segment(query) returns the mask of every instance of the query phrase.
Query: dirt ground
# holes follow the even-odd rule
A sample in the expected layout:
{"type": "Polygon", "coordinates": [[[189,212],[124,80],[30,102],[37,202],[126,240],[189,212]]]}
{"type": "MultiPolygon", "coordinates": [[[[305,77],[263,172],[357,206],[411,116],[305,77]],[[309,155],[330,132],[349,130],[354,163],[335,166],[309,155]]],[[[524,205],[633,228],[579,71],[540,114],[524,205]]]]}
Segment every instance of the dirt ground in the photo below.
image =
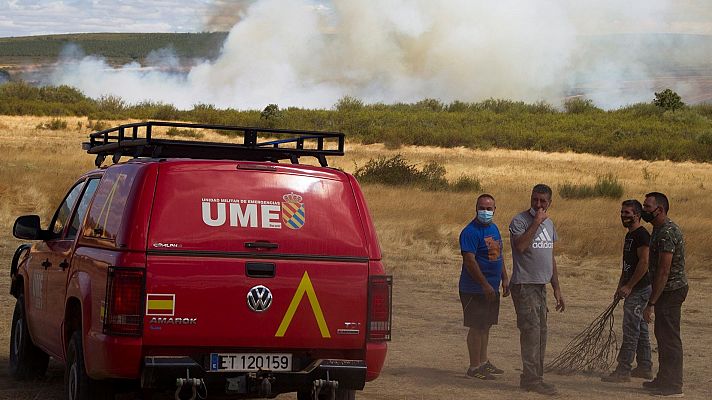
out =
{"type": "MultiPolygon", "coordinates": [[[[512,303],[509,298],[502,301],[499,325],[492,328],[490,343],[490,359],[507,372],[495,381],[483,382],[465,378],[464,373],[467,363],[464,328],[461,323],[461,308],[456,291],[456,277],[448,276],[449,282],[434,281],[424,283],[405,277],[400,279],[396,276],[394,295],[393,340],[390,345],[387,361],[381,377],[368,385],[357,397],[363,399],[445,399],[468,398],[507,399],[513,398],[534,399],[543,397],[522,392],[518,386],[521,364],[517,331],[512,303]]],[[[563,258],[559,262],[563,289],[568,308],[563,314],[552,312],[549,317],[548,359],[552,359],[569,341],[610,303],[613,282],[596,272],[611,260],[574,261],[563,258]]],[[[711,345],[712,319],[712,279],[692,276],[689,295],[683,307],[683,340],[685,351],[685,396],[691,399],[712,399],[712,359],[707,352],[711,345]]],[[[602,383],[597,376],[563,376],[548,374],[546,379],[557,386],[561,392],[558,398],[605,399],[613,398],[624,399],[651,398],[640,387],[640,379],[626,384],[602,383]]],[[[0,369],[0,399],[61,399],[63,394],[63,368],[53,361],[46,377],[39,381],[18,383],[11,380],[4,368],[0,369]]],[[[0,319],[9,324],[13,302],[8,294],[2,300],[0,319]]],[[[0,341],[3,351],[0,357],[0,365],[7,365],[8,337],[1,337],[0,341]]],[[[618,337],[620,342],[620,323],[622,309],[616,310],[618,337]]],[[[7,278],[3,278],[0,290],[7,294],[7,278]]],[[[279,399],[294,399],[293,395],[282,395],[279,399]]]]}
{"type": "MultiPolygon", "coordinates": [[[[356,396],[360,399],[441,399],[472,398],[501,399],[542,397],[520,391],[518,387],[521,364],[518,333],[511,299],[503,299],[499,324],[491,330],[489,358],[506,372],[500,379],[487,383],[464,378],[467,361],[465,336],[457,290],[461,259],[457,245],[457,235],[472,215],[474,193],[425,192],[414,188],[398,188],[370,185],[363,188],[380,239],[387,271],[394,275],[393,339],[382,375],[356,396]]],[[[685,354],[685,395],[692,399],[712,399],[712,358],[706,351],[712,347],[712,241],[709,231],[712,220],[712,199],[708,190],[712,179],[712,165],[700,163],[649,162],[569,153],[548,154],[531,151],[452,149],[411,147],[389,150],[380,145],[349,144],[348,155],[334,165],[349,171],[375,157],[401,155],[420,165],[430,160],[440,160],[447,168],[449,180],[462,175],[480,177],[484,190],[497,196],[497,221],[503,234],[505,263],[511,272],[507,220],[528,205],[529,189],[541,179],[554,186],[568,182],[593,183],[598,175],[615,174],[625,187],[625,198],[641,198],[643,193],[658,189],[668,194],[674,207],[671,217],[681,226],[685,234],[690,287],[688,298],[683,307],[682,331],[685,354]]],[[[13,382],[6,373],[13,299],[8,293],[10,259],[19,242],[10,238],[12,223],[19,214],[40,213],[46,219],[76,176],[90,168],[92,159],[78,150],[86,134],[73,130],[45,132],[36,128],[46,117],[0,117],[0,265],[7,267],[0,280],[0,399],[63,399],[63,366],[53,362],[45,379],[32,382],[13,382]]],[[[610,304],[619,273],[622,232],[619,216],[620,199],[564,200],[557,196],[551,211],[561,243],[557,245],[557,263],[567,310],[563,313],[550,313],[547,360],[551,360],[585,327],[610,304]]],[[[640,379],[626,384],[602,383],[597,376],[568,376],[546,375],[546,379],[560,388],[560,398],[603,399],[642,399],[650,397],[640,389],[640,379]]],[[[620,343],[622,307],[618,306],[615,325],[620,343]]],[[[89,125],[87,119],[68,119],[70,127],[89,125]]],[[[215,133],[206,140],[225,139],[215,133]]],[[[279,399],[295,399],[292,394],[279,399]]]]}

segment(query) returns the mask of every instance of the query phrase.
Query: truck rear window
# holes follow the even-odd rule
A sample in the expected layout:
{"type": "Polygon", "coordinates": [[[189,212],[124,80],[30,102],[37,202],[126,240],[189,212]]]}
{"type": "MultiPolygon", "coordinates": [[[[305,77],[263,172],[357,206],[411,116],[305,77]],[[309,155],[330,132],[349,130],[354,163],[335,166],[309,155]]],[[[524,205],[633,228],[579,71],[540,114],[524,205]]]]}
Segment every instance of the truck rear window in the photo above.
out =
{"type": "Polygon", "coordinates": [[[367,257],[363,228],[350,184],[335,174],[330,177],[314,176],[280,172],[236,169],[235,163],[207,164],[186,163],[161,165],[149,229],[149,249],[164,249],[225,252],[254,252],[253,243],[270,243],[278,247],[269,249],[269,253],[367,257]]]}

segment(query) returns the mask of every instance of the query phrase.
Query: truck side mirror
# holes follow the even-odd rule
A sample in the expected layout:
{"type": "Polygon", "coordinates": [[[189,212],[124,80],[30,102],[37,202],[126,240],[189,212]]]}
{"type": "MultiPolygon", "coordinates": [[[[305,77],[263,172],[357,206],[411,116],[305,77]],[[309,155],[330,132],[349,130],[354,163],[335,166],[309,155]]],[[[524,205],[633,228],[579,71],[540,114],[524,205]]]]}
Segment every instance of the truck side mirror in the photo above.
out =
{"type": "Polygon", "coordinates": [[[37,215],[25,215],[17,218],[14,224],[13,230],[13,234],[17,239],[34,240],[40,240],[44,238],[44,235],[40,225],[40,217],[37,215]]]}

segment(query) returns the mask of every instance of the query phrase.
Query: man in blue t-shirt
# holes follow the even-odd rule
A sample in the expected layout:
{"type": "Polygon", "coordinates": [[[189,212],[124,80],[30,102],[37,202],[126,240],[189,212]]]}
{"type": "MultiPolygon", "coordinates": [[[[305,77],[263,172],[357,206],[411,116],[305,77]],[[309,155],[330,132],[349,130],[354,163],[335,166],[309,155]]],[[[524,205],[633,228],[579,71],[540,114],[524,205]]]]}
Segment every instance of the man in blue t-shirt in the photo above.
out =
{"type": "Polygon", "coordinates": [[[499,305],[499,288],[501,283],[504,298],[509,295],[509,279],[503,264],[501,236],[498,227],[492,221],[496,207],[494,197],[488,194],[483,194],[478,197],[476,204],[477,216],[461,232],[459,240],[463,261],[459,285],[459,292],[464,314],[464,325],[469,328],[467,343],[470,361],[470,365],[465,375],[469,377],[485,380],[495,379],[494,375],[503,374],[502,370],[495,367],[488,359],[487,350],[490,327],[498,323],[499,305]]]}

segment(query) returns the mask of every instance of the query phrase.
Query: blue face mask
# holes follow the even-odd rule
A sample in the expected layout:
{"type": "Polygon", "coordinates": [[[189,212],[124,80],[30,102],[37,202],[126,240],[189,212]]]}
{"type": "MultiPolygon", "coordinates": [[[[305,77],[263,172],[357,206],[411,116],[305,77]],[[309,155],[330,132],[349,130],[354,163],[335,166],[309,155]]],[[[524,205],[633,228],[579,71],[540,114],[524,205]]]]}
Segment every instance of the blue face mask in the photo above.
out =
{"type": "Polygon", "coordinates": [[[490,224],[493,218],[494,212],[495,211],[483,210],[478,210],[477,213],[477,219],[480,223],[485,224],[490,224]]]}

